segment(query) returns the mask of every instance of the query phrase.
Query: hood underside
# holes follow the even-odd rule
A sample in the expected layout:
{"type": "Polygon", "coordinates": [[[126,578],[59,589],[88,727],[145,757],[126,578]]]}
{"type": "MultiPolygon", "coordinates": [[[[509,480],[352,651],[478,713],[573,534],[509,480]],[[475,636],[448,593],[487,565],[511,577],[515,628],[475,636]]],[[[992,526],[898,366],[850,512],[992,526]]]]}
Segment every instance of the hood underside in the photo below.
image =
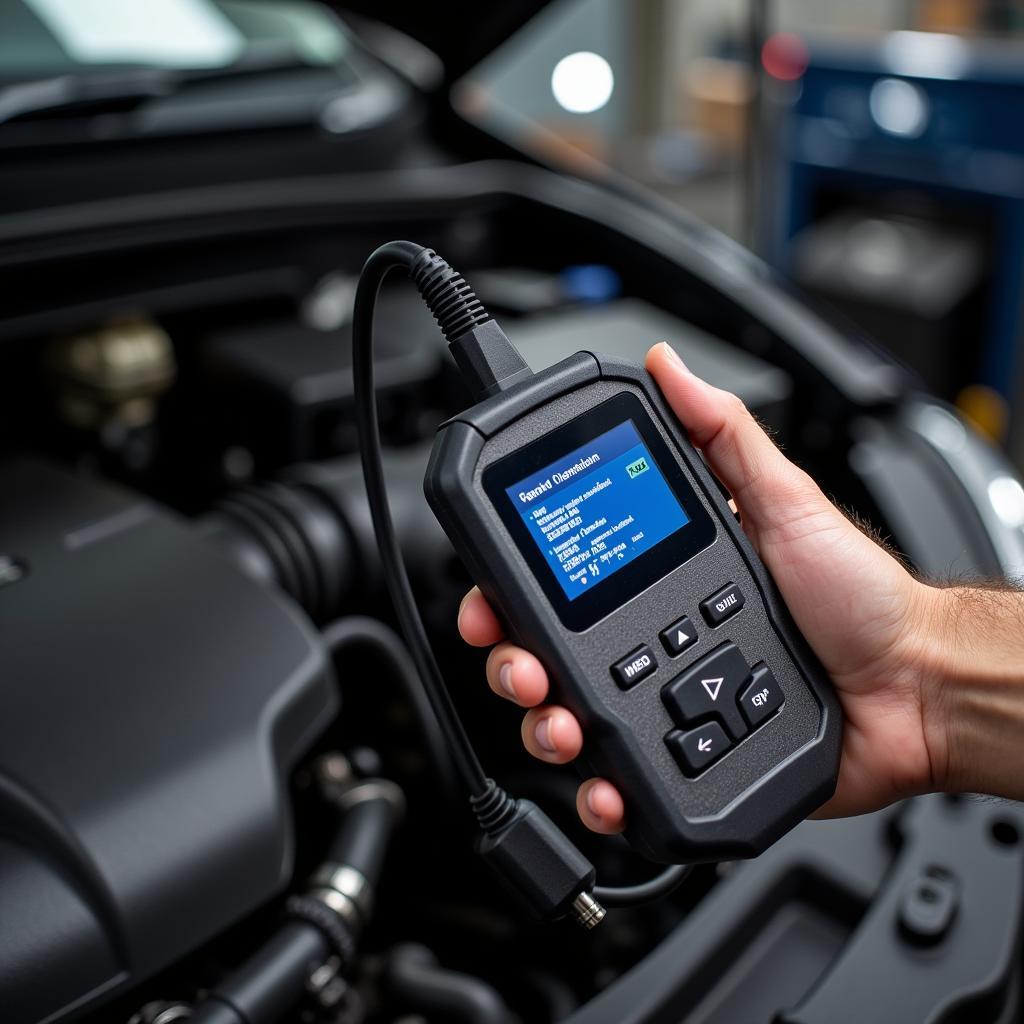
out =
{"type": "Polygon", "coordinates": [[[438,55],[445,66],[446,80],[451,82],[476,65],[547,5],[548,0],[500,0],[496,3],[483,6],[476,0],[450,0],[441,7],[397,0],[326,1],[342,15],[348,12],[388,24],[414,38],[438,55]]]}

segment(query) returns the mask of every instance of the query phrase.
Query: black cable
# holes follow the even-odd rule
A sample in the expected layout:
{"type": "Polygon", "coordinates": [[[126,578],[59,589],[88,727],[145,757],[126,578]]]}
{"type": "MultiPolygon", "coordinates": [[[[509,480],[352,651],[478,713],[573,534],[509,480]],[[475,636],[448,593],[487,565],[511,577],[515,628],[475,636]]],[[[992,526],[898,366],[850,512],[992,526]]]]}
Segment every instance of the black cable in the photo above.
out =
{"type": "Polygon", "coordinates": [[[352,328],[354,394],[361,459],[371,517],[376,533],[387,587],[412,658],[447,750],[465,787],[482,832],[477,851],[545,917],[556,917],[571,911],[585,927],[594,927],[603,917],[602,899],[612,906],[634,905],[668,894],[688,875],[689,866],[672,866],[647,883],[626,887],[594,887],[594,868],[553,822],[531,801],[512,798],[486,776],[447,689],[420,616],[391,517],[382,458],[373,369],[373,321],[376,299],[385,276],[394,269],[406,269],[435,317],[476,400],[501,392],[533,375],[497,323],[492,319],[464,279],[433,251],[406,240],[383,244],[367,260],[356,288],[352,328]]]}
{"type": "Polygon", "coordinates": [[[368,616],[353,615],[332,622],[323,629],[321,637],[335,655],[345,647],[363,644],[370,646],[391,667],[414,711],[426,745],[447,796],[452,799],[456,798],[458,783],[454,773],[451,753],[448,747],[438,719],[427,697],[416,668],[401,637],[386,624],[368,616]]]}
{"type": "Polygon", "coordinates": [[[596,886],[593,891],[593,897],[606,907],[622,907],[642,905],[667,896],[682,884],[692,871],[693,865],[673,865],[665,869],[655,877],[645,882],[630,886],[613,887],[603,886],[596,886]]]}
{"type": "Polygon", "coordinates": [[[382,281],[391,270],[405,267],[441,326],[474,394],[479,397],[500,391],[532,373],[462,278],[433,252],[410,242],[392,242],[378,248],[367,261],[357,286],[352,324],[355,400],[361,459],[370,511],[380,551],[387,587],[418,673],[457,772],[465,787],[478,825],[477,852],[541,917],[553,920],[571,913],[584,927],[593,928],[604,916],[604,910],[589,894],[595,882],[593,866],[545,814],[528,800],[513,798],[485,774],[453,704],[432,651],[414,597],[388,505],[375,398],[372,352],[374,306],[382,281]]]}
{"type": "Polygon", "coordinates": [[[377,414],[372,347],[374,307],[381,284],[390,271],[401,268],[409,271],[424,247],[404,240],[381,245],[366,261],[355,294],[352,331],[354,392],[361,458],[371,516],[375,525],[386,583],[413,660],[457,771],[470,796],[480,798],[488,795],[489,783],[451,699],[432,651],[413,593],[396,535],[387,499],[377,414]]]}

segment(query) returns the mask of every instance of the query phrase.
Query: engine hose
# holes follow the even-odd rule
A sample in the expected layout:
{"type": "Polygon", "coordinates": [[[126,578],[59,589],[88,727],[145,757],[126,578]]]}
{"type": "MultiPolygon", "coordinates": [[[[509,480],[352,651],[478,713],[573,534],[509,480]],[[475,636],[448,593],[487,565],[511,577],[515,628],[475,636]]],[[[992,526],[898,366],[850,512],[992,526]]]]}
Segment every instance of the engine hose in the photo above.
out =
{"type": "Polygon", "coordinates": [[[303,921],[289,921],[241,967],[222,980],[204,1002],[196,1006],[189,1024],[278,1024],[291,1013],[304,992],[307,980],[314,969],[326,960],[330,952],[327,940],[317,928],[303,921]]]}
{"type": "Polygon", "coordinates": [[[419,944],[402,944],[389,953],[385,976],[388,990],[403,1007],[424,1015],[429,1019],[441,1019],[458,1024],[512,1024],[517,1020],[495,988],[480,979],[441,967],[430,950],[419,944]]]}
{"type": "Polygon", "coordinates": [[[457,780],[451,755],[438,721],[402,639],[394,630],[378,620],[365,616],[350,616],[335,621],[324,628],[322,635],[324,642],[335,655],[346,648],[366,645],[392,669],[414,711],[422,736],[445,797],[453,802],[462,802],[462,791],[457,780]]]}
{"type": "Polygon", "coordinates": [[[392,835],[405,807],[401,790],[387,779],[353,779],[344,758],[336,754],[323,756],[317,766],[322,778],[325,774],[332,780],[324,788],[334,806],[342,808],[343,817],[330,844],[326,861],[309,878],[304,894],[290,897],[285,908],[289,919],[242,965],[222,979],[196,1007],[191,1019],[194,1024],[275,1024],[288,1019],[303,996],[314,972],[330,959],[342,970],[348,967],[355,952],[357,939],[371,919],[377,883],[392,835]]]}

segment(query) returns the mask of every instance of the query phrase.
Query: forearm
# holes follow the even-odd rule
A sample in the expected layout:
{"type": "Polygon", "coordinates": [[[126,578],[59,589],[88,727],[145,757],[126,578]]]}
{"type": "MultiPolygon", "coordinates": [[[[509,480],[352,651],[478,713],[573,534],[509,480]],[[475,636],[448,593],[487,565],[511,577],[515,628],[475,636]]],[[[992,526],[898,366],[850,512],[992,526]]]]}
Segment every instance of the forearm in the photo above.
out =
{"type": "Polygon", "coordinates": [[[1024,592],[1000,586],[968,586],[945,588],[924,587],[919,642],[911,648],[919,676],[924,727],[936,786],[947,791],[984,793],[1024,800],[1024,592]]]}

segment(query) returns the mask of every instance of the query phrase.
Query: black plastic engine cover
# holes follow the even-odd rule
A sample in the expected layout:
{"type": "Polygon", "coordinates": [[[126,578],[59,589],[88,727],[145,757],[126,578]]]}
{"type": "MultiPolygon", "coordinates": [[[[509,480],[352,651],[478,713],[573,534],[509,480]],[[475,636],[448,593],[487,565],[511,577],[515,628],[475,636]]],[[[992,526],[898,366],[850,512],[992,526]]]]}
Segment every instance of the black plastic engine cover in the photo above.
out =
{"type": "Polygon", "coordinates": [[[253,909],[287,884],[292,866],[292,833],[285,781],[287,770],[336,713],[336,689],[321,646],[297,609],[247,578],[167,511],[125,493],[38,463],[21,461],[0,466],[0,551],[22,567],[0,585],[0,1000],[5,1024],[64,1018],[151,974],[253,909]]]}

